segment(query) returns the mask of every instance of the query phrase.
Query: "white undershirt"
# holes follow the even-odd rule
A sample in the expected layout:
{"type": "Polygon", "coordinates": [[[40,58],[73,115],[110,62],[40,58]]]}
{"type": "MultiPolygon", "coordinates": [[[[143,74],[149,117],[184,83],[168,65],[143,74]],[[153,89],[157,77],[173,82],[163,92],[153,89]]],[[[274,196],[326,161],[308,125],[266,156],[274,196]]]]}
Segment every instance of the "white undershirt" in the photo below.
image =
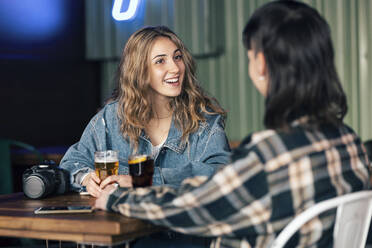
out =
{"type": "Polygon", "coordinates": [[[160,151],[166,140],[166,138],[163,142],[155,146],[152,146],[152,155],[154,159],[157,157],[160,151]]]}

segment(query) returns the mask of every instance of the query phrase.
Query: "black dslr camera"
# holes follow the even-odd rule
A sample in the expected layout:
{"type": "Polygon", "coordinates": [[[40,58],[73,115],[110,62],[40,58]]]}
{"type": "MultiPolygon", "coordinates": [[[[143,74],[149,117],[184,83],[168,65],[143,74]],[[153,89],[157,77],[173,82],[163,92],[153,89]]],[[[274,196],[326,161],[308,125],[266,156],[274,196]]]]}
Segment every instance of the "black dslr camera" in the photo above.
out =
{"type": "Polygon", "coordinates": [[[68,171],[61,168],[56,165],[45,163],[47,164],[36,165],[24,171],[22,179],[23,183],[23,191],[26,196],[33,199],[37,199],[45,197],[51,194],[62,194],[66,193],[69,189],[69,180],[70,176],[68,171]]]}

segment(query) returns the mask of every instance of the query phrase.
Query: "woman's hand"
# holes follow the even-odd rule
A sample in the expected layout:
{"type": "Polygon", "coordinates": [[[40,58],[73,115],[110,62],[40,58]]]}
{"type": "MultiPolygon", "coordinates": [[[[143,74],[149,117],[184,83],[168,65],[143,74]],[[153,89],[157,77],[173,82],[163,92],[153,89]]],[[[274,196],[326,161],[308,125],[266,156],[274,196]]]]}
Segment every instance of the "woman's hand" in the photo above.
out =
{"type": "Polygon", "coordinates": [[[128,175],[112,175],[103,180],[100,186],[101,189],[105,189],[106,186],[110,184],[116,183],[121,187],[132,187],[132,177],[128,175]]]}
{"type": "Polygon", "coordinates": [[[106,186],[104,190],[103,189],[99,196],[96,200],[95,203],[94,208],[97,209],[107,210],[106,207],[107,202],[109,195],[115,191],[117,187],[114,184],[110,184],[106,186]]]}
{"type": "Polygon", "coordinates": [[[86,187],[87,192],[91,195],[95,197],[97,197],[101,194],[102,190],[99,185],[100,185],[101,181],[99,177],[97,176],[95,172],[90,172],[84,179],[82,183],[82,185],[86,187]]]}

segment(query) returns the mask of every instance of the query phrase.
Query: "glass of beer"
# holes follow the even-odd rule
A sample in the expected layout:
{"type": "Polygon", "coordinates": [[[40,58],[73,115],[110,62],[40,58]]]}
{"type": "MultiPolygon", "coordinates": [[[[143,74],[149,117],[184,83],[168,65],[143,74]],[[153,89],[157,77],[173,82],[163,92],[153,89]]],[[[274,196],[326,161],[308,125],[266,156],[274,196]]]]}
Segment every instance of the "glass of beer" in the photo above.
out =
{"type": "Polygon", "coordinates": [[[129,168],[129,174],[131,175],[132,179],[133,186],[134,188],[139,187],[147,187],[152,185],[153,176],[154,172],[154,161],[152,157],[147,155],[133,155],[135,156],[130,156],[128,160],[129,168]]]}
{"type": "Polygon", "coordinates": [[[118,171],[119,165],[118,155],[117,151],[109,150],[105,150],[107,151],[97,151],[94,153],[95,171],[97,176],[102,180],[103,180],[107,177],[113,175],[118,175],[118,171]]]}

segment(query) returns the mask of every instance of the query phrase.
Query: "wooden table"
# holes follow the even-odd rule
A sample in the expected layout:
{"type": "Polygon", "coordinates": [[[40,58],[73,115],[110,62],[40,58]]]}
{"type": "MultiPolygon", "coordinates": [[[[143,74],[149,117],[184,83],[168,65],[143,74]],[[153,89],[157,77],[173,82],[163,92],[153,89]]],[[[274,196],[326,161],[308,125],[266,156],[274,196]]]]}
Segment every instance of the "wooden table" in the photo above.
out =
{"type": "Polygon", "coordinates": [[[59,214],[37,215],[33,213],[34,209],[42,206],[63,205],[93,205],[96,198],[89,196],[82,196],[77,193],[73,193],[65,195],[48,197],[44,199],[36,200],[29,199],[20,193],[5,195],[0,195],[0,236],[52,240],[71,241],[84,244],[105,245],[114,245],[162,230],[163,229],[137,219],[128,218],[116,213],[112,213],[104,211],[96,211],[92,213],[68,214],[59,214]]]}

